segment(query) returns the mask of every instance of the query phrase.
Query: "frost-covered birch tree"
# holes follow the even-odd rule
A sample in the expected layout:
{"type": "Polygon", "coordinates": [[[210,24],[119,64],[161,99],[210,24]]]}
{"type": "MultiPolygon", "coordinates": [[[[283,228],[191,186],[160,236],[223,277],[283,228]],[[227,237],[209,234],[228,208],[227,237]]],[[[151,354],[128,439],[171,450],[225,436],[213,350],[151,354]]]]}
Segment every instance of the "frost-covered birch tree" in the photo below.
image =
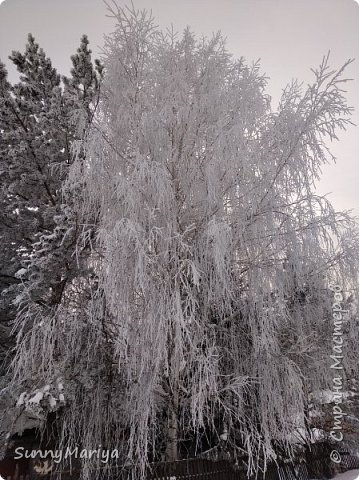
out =
{"type": "MultiPolygon", "coordinates": [[[[79,208],[84,242],[91,241],[92,253],[87,261],[95,274],[85,305],[75,308],[76,299],[81,298],[81,283],[72,299],[61,304],[45,329],[38,329],[31,342],[20,339],[15,367],[17,379],[35,375],[37,389],[46,384],[50,375],[62,376],[68,408],[64,407],[61,443],[92,448],[99,444],[121,450],[121,461],[144,468],[149,460],[173,460],[221,448],[235,458],[246,454],[250,470],[276,457],[276,443],[290,452],[293,430],[304,426],[309,391],[327,386],[331,298],[327,282],[337,281],[346,289],[357,289],[357,246],[354,222],[347,213],[336,213],[327,199],[314,193],[322,166],[333,158],[326,145],[349,123],[350,112],[342,90],[344,67],[332,72],[325,57],[314,73],[313,83],[305,88],[294,82],[284,89],[278,109],[272,109],[258,64],[250,65],[231,56],[220,33],[209,39],[199,39],[187,28],[182,35],[159,30],[148,13],[114,7],[111,11],[117,23],[114,33],[107,37],[104,49],[105,78],[98,113],[83,146],[86,153],[72,165],[67,188],[82,186],[79,208]]],[[[83,471],[84,478],[95,478],[89,470],[90,461],[83,471]]]]}

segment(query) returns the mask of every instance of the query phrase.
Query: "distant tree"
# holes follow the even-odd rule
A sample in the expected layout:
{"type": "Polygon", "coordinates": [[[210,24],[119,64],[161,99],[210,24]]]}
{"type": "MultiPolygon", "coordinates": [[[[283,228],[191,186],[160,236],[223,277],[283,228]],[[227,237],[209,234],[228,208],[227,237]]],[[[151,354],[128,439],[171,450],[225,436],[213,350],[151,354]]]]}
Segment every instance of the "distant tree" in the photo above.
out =
{"type": "MultiPolygon", "coordinates": [[[[145,12],[113,8],[118,27],[105,43],[105,75],[99,108],[70,169],[66,190],[79,215],[70,221],[69,232],[81,224],[81,235],[76,236],[79,256],[90,272],[67,284],[60,301],[49,313],[40,307],[34,323],[35,302],[31,301],[18,317],[18,324],[29,325],[19,336],[13,381],[34,386],[26,392],[27,400],[39,399],[39,408],[46,410],[43,400],[49,384],[61,377],[61,391],[68,406],[63,412],[60,445],[93,449],[98,444],[120,450],[122,464],[127,462],[140,468],[137,478],[143,478],[148,460],[172,460],[221,448],[235,458],[245,453],[251,470],[276,457],[276,444],[290,455],[294,430],[305,427],[309,391],[330,385],[330,319],[332,296],[327,282],[334,281],[356,294],[358,245],[354,221],[346,213],[336,213],[328,201],[313,192],[321,167],[331,156],[323,140],[336,140],[336,130],[347,126],[351,112],[342,93],[344,67],[335,72],[329,70],[327,57],[315,72],[314,83],[303,91],[295,81],[285,89],[277,111],[270,110],[270,99],[265,93],[266,79],[260,74],[258,65],[247,66],[243,59],[232,59],[220,34],[199,41],[187,28],[181,38],[172,33],[162,33],[145,12]],[[92,246],[82,258],[83,245],[92,246]]],[[[94,461],[84,460],[83,479],[101,475],[91,470],[94,461]]]]}
{"type": "MultiPolygon", "coordinates": [[[[92,63],[87,37],[83,36],[77,53],[72,57],[73,67],[70,77],[61,79],[52,65],[51,61],[35,41],[33,36],[29,35],[25,53],[13,52],[10,58],[20,74],[20,81],[11,87],[4,65],[0,64],[0,126],[1,136],[0,145],[1,215],[1,263],[0,272],[1,298],[1,333],[2,357],[10,360],[12,356],[10,348],[13,344],[10,335],[10,325],[18,315],[21,338],[37,325],[37,318],[44,312],[50,312],[59,305],[67,282],[78,274],[78,267],[74,253],[78,229],[69,230],[69,218],[73,223],[76,216],[69,202],[65,203],[63,196],[63,186],[74,157],[75,143],[80,140],[91,122],[99,92],[102,67],[97,61],[96,68],[92,63]],[[20,321],[25,311],[28,316],[26,324],[20,321]]],[[[2,384],[7,385],[8,379],[5,375],[2,384]]],[[[7,413],[6,421],[12,418],[7,413]]],[[[3,364],[4,370],[9,362],[3,364]]]]}

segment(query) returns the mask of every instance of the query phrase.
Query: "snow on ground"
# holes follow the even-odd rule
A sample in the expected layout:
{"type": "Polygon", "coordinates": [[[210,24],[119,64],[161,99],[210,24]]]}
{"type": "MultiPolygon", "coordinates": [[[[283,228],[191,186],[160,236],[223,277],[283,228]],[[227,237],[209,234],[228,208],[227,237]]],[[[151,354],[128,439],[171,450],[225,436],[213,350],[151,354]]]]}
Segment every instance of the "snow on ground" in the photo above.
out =
{"type": "Polygon", "coordinates": [[[346,472],[341,474],[339,474],[332,480],[359,480],[359,470],[350,470],[346,472]]]}
{"type": "Polygon", "coordinates": [[[335,477],[336,480],[359,480],[359,470],[351,470],[344,473],[340,474],[335,477]]]}

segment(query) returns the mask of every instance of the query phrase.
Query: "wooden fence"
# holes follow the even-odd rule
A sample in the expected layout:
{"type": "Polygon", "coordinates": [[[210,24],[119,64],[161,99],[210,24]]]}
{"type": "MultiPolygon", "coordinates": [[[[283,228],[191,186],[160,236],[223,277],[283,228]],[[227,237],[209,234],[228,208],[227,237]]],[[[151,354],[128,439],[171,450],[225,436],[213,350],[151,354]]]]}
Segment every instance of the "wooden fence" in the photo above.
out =
{"type": "MultiPolygon", "coordinates": [[[[271,464],[264,475],[260,474],[256,477],[248,477],[245,463],[236,468],[226,460],[214,461],[199,458],[153,464],[147,476],[147,480],[309,480],[313,478],[331,478],[337,473],[353,469],[359,469],[359,457],[343,453],[341,462],[338,467],[330,461],[329,457],[322,457],[313,456],[309,459],[296,463],[283,463],[279,465],[271,464]]],[[[17,461],[8,458],[0,462],[0,475],[6,480],[52,480],[56,479],[67,480],[77,480],[80,476],[79,471],[66,472],[62,470],[61,475],[54,473],[50,474],[47,468],[41,474],[41,469],[35,470],[31,462],[17,461]]],[[[103,480],[135,480],[137,475],[131,476],[124,473],[120,474],[110,473],[103,473],[103,480]]]]}
{"type": "Polygon", "coordinates": [[[312,457],[309,462],[303,461],[296,463],[283,463],[279,465],[271,464],[267,469],[265,473],[257,476],[248,477],[245,465],[235,468],[228,462],[224,461],[213,462],[206,460],[196,459],[165,464],[158,464],[148,476],[148,480],[309,480],[315,478],[320,478],[325,479],[332,478],[337,473],[353,469],[359,469],[359,457],[343,453],[340,465],[333,464],[328,457],[312,457]]]}

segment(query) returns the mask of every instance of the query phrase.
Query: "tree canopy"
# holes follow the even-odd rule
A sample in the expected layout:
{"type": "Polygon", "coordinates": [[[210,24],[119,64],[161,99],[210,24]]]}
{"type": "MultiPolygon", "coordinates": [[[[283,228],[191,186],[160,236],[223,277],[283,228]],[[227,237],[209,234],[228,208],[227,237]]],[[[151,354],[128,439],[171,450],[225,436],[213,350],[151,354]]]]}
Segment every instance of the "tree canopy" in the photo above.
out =
{"type": "MultiPolygon", "coordinates": [[[[333,159],[327,144],[337,138],[337,131],[349,125],[351,112],[342,90],[346,65],[331,71],[327,56],[313,73],[313,83],[305,88],[295,81],[285,88],[277,109],[273,108],[259,64],[250,65],[229,55],[221,33],[199,40],[188,27],[182,35],[161,31],[147,12],[113,7],[116,29],[106,40],[103,60],[105,74],[96,111],[89,107],[97,97],[98,80],[83,43],[64,91],[58,87],[58,77],[51,70],[40,86],[50,88],[52,105],[68,96],[75,102],[76,133],[71,136],[72,154],[62,181],[63,213],[49,216],[51,227],[36,233],[39,242],[28,265],[30,275],[17,298],[17,344],[13,363],[11,388],[21,396],[17,405],[43,413],[59,409],[62,418],[58,441],[60,446],[74,446],[77,442],[89,450],[100,444],[120,451],[122,464],[136,465],[143,476],[148,462],[162,459],[174,460],[215,450],[225,452],[235,459],[245,455],[250,471],[276,458],[278,445],[289,454],[294,444],[293,431],[302,432],[308,426],[310,394],[331,386],[332,292],[327,285],[334,282],[355,299],[357,293],[358,239],[355,221],[345,212],[337,212],[326,198],[316,194],[315,185],[324,164],[333,159]],[[60,256],[47,246],[54,241],[60,256]]],[[[56,126],[57,132],[43,133],[18,147],[32,161],[31,146],[35,141],[48,170],[66,144],[60,128],[45,116],[46,125],[56,126]]],[[[348,334],[346,371],[355,371],[355,312],[352,307],[344,326],[348,334]]],[[[26,117],[42,132],[38,110],[28,113],[26,94],[35,95],[26,82],[20,85],[26,117]]],[[[57,204],[46,188],[44,173],[41,203],[55,211],[57,204]]],[[[90,460],[84,463],[83,478],[93,478],[90,460]]],[[[21,69],[24,57],[13,55],[21,69]]]]}

